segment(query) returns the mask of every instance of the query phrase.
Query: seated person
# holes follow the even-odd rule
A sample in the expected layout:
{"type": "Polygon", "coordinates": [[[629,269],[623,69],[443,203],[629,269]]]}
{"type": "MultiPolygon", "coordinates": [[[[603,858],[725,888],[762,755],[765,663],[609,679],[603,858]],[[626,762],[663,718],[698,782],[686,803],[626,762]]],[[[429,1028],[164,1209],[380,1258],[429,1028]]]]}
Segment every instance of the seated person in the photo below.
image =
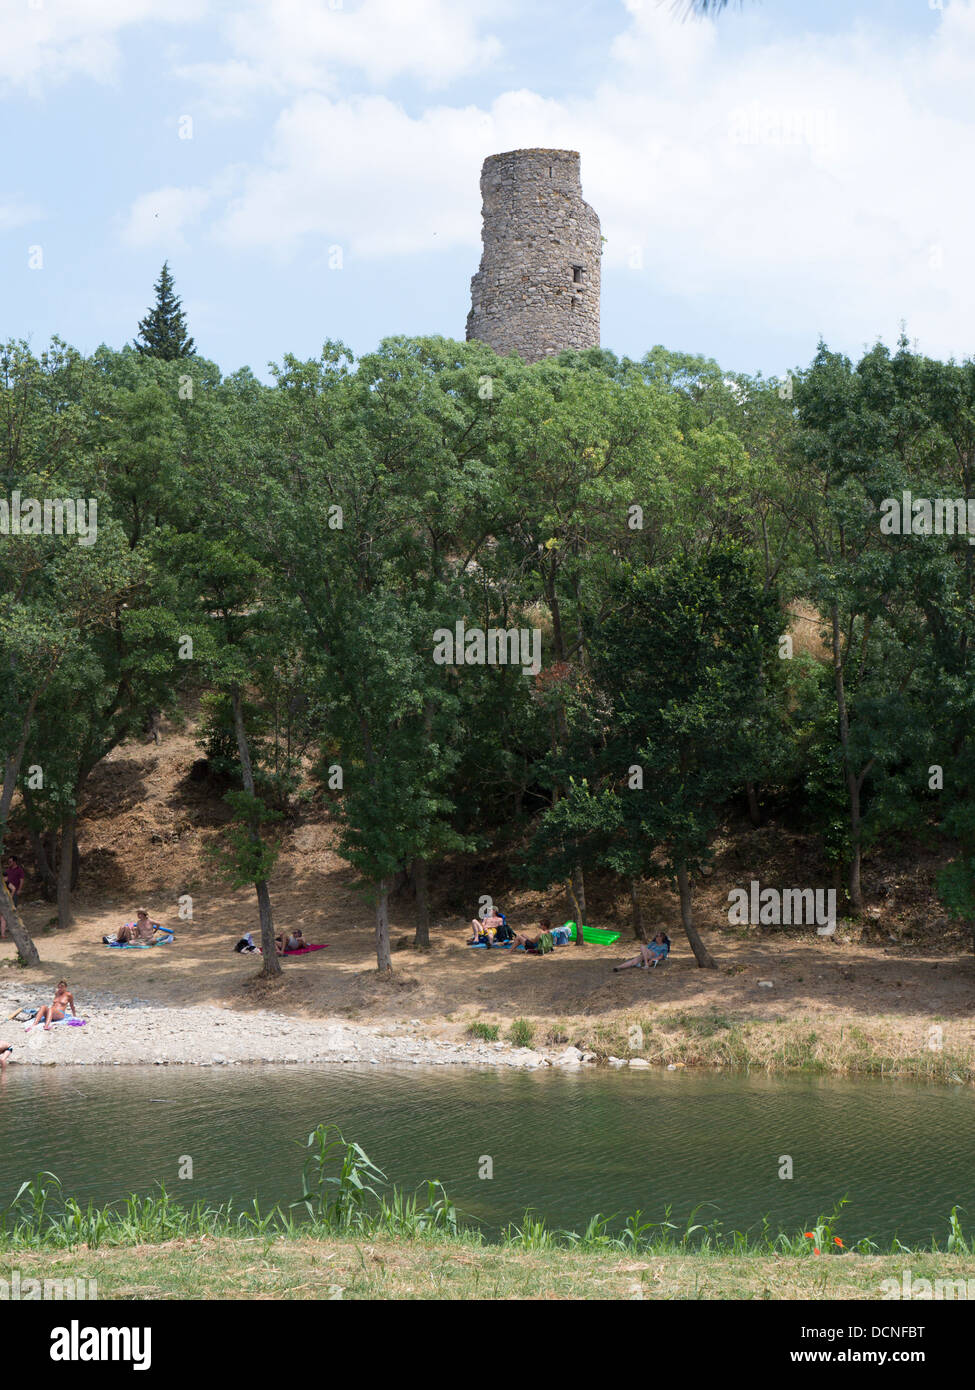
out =
{"type": "Polygon", "coordinates": [[[286,935],[284,951],[289,952],[303,950],[307,947],[307,943],[304,939],[301,929],[295,928],[290,935],[286,935]]]}
{"type": "Polygon", "coordinates": [[[492,906],[491,911],[484,919],[475,918],[471,920],[472,936],[468,944],[483,943],[490,947],[500,927],[504,926],[504,918],[497,907],[492,906]]]}
{"type": "Polygon", "coordinates": [[[539,924],[540,929],[537,936],[531,937],[526,934],[515,934],[512,943],[512,952],[516,951],[519,946],[523,946],[526,952],[532,954],[546,954],[553,950],[555,944],[548,919],[542,919],[539,924]]]}
{"type": "Polygon", "coordinates": [[[58,982],[53,1001],[50,1005],[43,1006],[32,1021],[26,1026],[25,1031],[29,1032],[43,1021],[45,1031],[50,1031],[51,1023],[63,1020],[69,1006],[73,1017],[77,1017],[73,996],[68,990],[67,982],[63,979],[58,982]]]}
{"type": "MultiPolygon", "coordinates": [[[[159,924],[150,921],[148,911],[140,908],[137,912],[137,919],[135,923],[126,923],[117,933],[115,939],[118,944],[137,943],[148,943],[156,940],[156,933],[161,930],[159,924]]],[[[108,942],[109,938],[105,937],[104,941],[108,942]]]]}
{"type": "Polygon", "coordinates": [[[662,930],[657,932],[652,941],[648,944],[641,943],[638,954],[615,967],[613,971],[620,971],[627,968],[640,967],[655,967],[665,960],[669,952],[671,944],[669,937],[662,930]]]}

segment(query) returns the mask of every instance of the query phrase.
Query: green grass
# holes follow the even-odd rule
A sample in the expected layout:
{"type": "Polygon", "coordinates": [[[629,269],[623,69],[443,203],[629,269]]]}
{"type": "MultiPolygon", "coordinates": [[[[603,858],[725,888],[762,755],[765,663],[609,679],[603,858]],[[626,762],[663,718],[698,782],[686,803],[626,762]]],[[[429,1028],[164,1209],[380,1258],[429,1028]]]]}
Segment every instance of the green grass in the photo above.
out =
{"type": "Polygon", "coordinates": [[[535,1034],[535,1025],[528,1020],[519,1017],[511,1023],[508,1036],[512,1044],[516,1047],[531,1048],[535,1034]]]}
{"type": "MultiPolygon", "coordinates": [[[[97,1250],[214,1240],[306,1242],[326,1239],[432,1241],[464,1249],[493,1248],[521,1252],[572,1252],[646,1258],[671,1257],[780,1258],[814,1262],[823,1269],[852,1255],[920,1258],[920,1253],[893,1239],[883,1251],[876,1240],[844,1234],[843,1215],[846,1198],[798,1232],[774,1232],[765,1221],[752,1230],[728,1230],[720,1220],[702,1221],[695,1210],[683,1223],[673,1220],[669,1206],[658,1221],[638,1211],[623,1219],[596,1213],[581,1233],[552,1227],[532,1211],[505,1229],[497,1242],[489,1242],[476,1226],[464,1221],[440,1183],[430,1180],[411,1195],[393,1186],[357,1143],[347,1141],[334,1126],[320,1125],[307,1138],[301,1198],[262,1210],[255,1199],[248,1207],[179,1204],[164,1188],[152,1196],[131,1195],[116,1205],[100,1208],[63,1195],[59,1179],[47,1172],[22,1185],[13,1202],[0,1211],[0,1252],[97,1250]]],[[[954,1207],[941,1240],[933,1235],[929,1252],[967,1258],[975,1256],[975,1236],[966,1234],[954,1207]]]]}
{"type": "MultiPolygon", "coordinates": [[[[723,1254],[645,1256],[575,1249],[534,1249],[481,1245],[469,1239],[313,1236],[294,1237],[203,1237],[147,1246],[80,1250],[17,1252],[15,1264],[22,1278],[81,1278],[97,1280],[98,1301],[175,1299],[386,1300],[675,1300],[878,1300],[884,1297],[883,1280],[892,1279],[899,1287],[905,1267],[918,1279],[968,1279],[975,1272],[971,1259],[927,1252],[881,1256],[848,1255],[835,1259],[723,1254]]],[[[12,1275],[0,1255],[0,1279],[12,1275]]]]}
{"type": "Polygon", "coordinates": [[[469,1036],[484,1041],[492,1042],[499,1040],[500,1030],[500,1025],[481,1022],[473,1022],[468,1025],[467,1032],[469,1036]]]}

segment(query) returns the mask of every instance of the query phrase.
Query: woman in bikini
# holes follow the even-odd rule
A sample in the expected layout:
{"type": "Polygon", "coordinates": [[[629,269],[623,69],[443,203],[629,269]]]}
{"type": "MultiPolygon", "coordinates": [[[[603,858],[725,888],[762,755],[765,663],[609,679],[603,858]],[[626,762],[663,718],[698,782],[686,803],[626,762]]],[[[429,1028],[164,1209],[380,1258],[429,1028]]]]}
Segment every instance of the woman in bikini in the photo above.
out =
{"type": "Polygon", "coordinates": [[[25,1031],[29,1032],[44,1020],[44,1030],[49,1031],[52,1023],[63,1020],[69,1007],[73,1017],[77,1017],[73,996],[69,991],[65,980],[59,980],[52,1004],[42,1007],[25,1031]]]}

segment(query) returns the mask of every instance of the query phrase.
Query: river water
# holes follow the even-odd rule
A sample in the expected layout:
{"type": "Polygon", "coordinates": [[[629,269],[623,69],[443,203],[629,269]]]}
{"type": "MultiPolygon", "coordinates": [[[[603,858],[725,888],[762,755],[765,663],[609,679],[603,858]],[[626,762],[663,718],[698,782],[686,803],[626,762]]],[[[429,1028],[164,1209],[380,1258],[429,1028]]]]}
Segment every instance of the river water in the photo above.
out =
{"type": "Polygon", "coordinates": [[[945,1236],[951,1206],[963,1206],[965,1229],[975,1228],[975,1098],[970,1089],[885,1081],[681,1072],[508,1073],[492,1071],[254,1066],[210,1070],[127,1067],[104,1069],[11,1067],[0,1089],[0,1205],[10,1201],[21,1181],[45,1169],[60,1177],[65,1193],[102,1203],[163,1183],[180,1200],[288,1202],[299,1197],[304,1138],[321,1121],[333,1123],[358,1142],[394,1183],[410,1190],[428,1178],[441,1180],[461,1211],[479,1220],[489,1235],[533,1207],[553,1226],[580,1230],[596,1212],[661,1219],[668,1204],[680,1225],[699,1204],[699,1220],[721,1219],[727,1229],[753,1227],[766,1215],[774,1229],[795,1231],[846,1194],[851,1199],[839,1229],[847,1243],[862,1236],[915,1243],[945,1236]],[[181,1161],[192,1158],[192,1179],[179,1178],[181,1161]],[[793,1177],[778,1176],[790,1157],[793,1177]]]}

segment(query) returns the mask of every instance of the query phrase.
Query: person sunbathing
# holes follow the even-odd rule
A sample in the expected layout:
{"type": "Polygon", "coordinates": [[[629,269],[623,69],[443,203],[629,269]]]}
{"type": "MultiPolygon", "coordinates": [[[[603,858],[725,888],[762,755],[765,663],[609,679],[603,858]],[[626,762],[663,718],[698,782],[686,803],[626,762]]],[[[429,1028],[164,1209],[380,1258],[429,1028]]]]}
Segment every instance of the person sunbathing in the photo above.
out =
{"type": "Polygon", "coordinates": [[[4,1042],[0,1041],[0,1073],[5,1072],[9,1060],[9,1056],[12,1052],[12,1045],[4,1042]]]}
{"type": "Polygon", "coordinates": [[[68,990],[67,983],[64,979],[58,981],[53,1001],[50,1005],[43,1006],[24,1031],[29,1032],[40,1023],[44,1021],[44,1031],[50,1031],[51,1023],[63,1021],[69,1006],[73,1017],[77,1017],[73,996],[68,990]]]}
{"type": "Polygon", "coordinates": [[[540,929],[538,935],[534,937],[519,933],[514,935],[512,941],[512,955],[519,946],[523,946],[526,953],[533,954],[545,954],[554,949],[555,943],[550,928],[550,923],[548,919],[542,919],[539,925],[540,929]]]}
{"type": "Polygon", "coordinates": [[[669,937],[662,930],[657,932],[654,938],[649,944],[641,943],[637,955],[614,967],[614,971],[620,971],[627,968],[640,967],[656,967],[665,960],[669,952],[671,944],[669,937]]]}
{"type": "MultiPolygon", "coordinates": [[[[138,909],[136,922],[124,924],[116,934],[115,939],[116,944],[151,943],[156,939],[156,933],[163,930],[157,923],[150,921],[147,909],[138,909]]],[[[111,944],[110,938],[103,936],[103,941],[107,944],[111,944]]]]}
{"type": "Polygon", "coordinates": [[[296,928],[286,939],[284,949],[285,953],[298,951],[306,949],[307,943],[304,939],[301,929],[296,928]]]}
{"type": "Polygon", "coordinates": [[[499,929],[503,924],[504,920],[498,909],[492,906],[490,914],[482,919],[476,918],[471,920],[472,936],[468,944],[472,945],[482,942],[490,947],[499,929]]]}

